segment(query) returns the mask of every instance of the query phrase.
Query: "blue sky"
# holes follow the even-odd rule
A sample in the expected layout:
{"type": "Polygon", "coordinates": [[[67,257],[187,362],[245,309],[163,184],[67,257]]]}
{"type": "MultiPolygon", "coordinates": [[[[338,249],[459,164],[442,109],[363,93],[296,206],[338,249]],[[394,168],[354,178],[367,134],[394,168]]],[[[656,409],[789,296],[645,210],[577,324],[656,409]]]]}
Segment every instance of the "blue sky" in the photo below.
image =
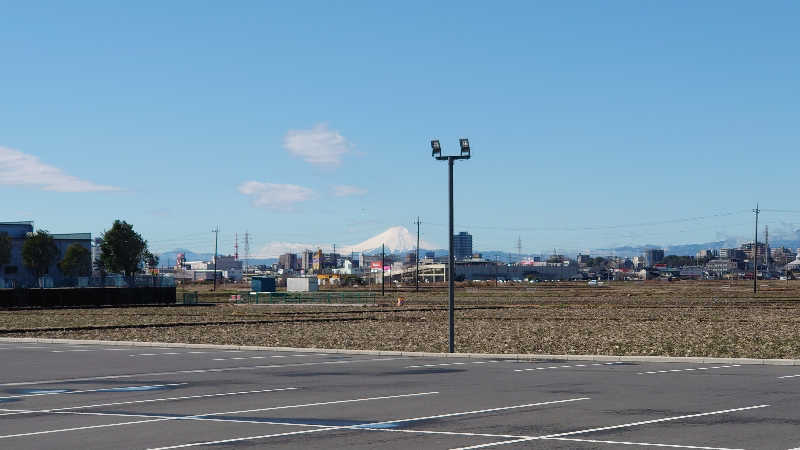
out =
{"type": "MultiPolygon", "coordinates": [[[[222,251],[232,251],[233,233],[252,233],[251,253],[257,254],[269,242],[354,244],[397,224],[410,228],[420,215],[425,239],[446,246],[446,165],[430,158],[429,139],[440,138],[446,152],[457,152],[457,138],[469,137],[474,157],[456,166],[456,224],[474,235],[476,250],[512,250],[521,236],[524,252],[605,247],[616,245],[700,242],[752,235],[752,208],[758,200],[764,209],[798,211],[796,190],[800,113],[799,4],[795,2],[669,2],[647,1],[579,2],[234,2],[163,2],[5,2],[0,17],[0,192],[4,220],[30,219],[53,232],[100,232],[118,218],[132,222],[157,251],[185,246],[200,251],[213,248],[212,227],[220,225],[222,251]]],[[[761,216],[773,235],[800,228],[800,213],[771,211],[761,216]]]]}

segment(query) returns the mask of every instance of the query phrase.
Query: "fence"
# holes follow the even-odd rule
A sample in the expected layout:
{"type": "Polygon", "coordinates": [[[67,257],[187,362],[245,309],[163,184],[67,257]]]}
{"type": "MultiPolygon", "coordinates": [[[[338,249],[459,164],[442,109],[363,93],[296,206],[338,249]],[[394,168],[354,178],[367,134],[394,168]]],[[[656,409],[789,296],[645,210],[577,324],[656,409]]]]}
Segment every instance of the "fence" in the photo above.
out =
{"type": "Polygon", "coordinates": [[[61,288],[39,289],[6,289],[0,290],[0,307],[60,307],[101,306],[145,305],[154,304],[176,304],[176,289],[172,287],[113,288],[104,287],[102,288],[61,288]]]}
{"type": "Polygon", "coordinates": [[[376,301],[377,294],[370,292],[265,292],[256,293],[252,292],[241,296],[237,303],[250,304],[328,304],[367,303],[374,304],[376,301]]]}

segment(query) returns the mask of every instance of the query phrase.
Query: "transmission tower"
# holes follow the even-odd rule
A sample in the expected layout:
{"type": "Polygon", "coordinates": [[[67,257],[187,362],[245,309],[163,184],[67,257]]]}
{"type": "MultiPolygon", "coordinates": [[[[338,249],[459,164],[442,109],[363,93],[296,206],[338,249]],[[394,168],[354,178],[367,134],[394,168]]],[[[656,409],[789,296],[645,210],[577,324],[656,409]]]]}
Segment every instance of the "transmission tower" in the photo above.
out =
{"type": "Polygon", "coordinates": [[[522,245],[521,236],[519,236],[518,239],[517,243],[518,257],[521,262],[522,259],[521,253],[522,245]]]}
{"type": "Polygon", "coordinates": [[[234,255],[235,260],[239,261],[238,260],[239,258],[238,247],[238,233],[235,233],[234,255]]]}

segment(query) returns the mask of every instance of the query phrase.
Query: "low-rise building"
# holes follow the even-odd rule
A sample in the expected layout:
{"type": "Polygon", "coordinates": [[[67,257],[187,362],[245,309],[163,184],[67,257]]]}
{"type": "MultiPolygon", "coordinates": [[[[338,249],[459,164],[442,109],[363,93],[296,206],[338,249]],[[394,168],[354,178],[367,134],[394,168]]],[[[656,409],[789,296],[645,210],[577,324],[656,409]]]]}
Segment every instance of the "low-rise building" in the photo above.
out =
{"type": "MultiPolygon", "coordinates": [[[[34,232],[34,221],[22,221],[20,222],[6,222],[0,223],[0,233],[9,236],[11,243],[11,255],[9,263],[0,266],[0,287],[36,287],[40,282],[30,270],[23,265],[22,250],[27,235],[34,232]]],[[[67,234],[51,234],[58,251],[58,256],[48,269],[47,277],[41,281],[46,287],[61,286],[65,284],[73,283],[77,280],[71,280],[62,273],[58,264],[64,256],[68,247],[74,244],[82,246],[91,254],[92,250],[91,233],[69,233],[67,234]]]]}

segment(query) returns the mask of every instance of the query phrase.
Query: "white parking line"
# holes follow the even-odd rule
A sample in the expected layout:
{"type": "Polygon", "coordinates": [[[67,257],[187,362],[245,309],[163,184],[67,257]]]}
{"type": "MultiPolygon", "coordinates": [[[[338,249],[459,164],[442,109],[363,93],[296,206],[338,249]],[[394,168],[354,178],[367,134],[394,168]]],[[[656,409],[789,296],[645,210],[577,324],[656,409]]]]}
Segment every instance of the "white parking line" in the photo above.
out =
{"type": "MultiPolygon", "coordinates": [[[[800,377],[800,374],[796,375],[792,375],[782,376],[778,377],[778,379],[787,379],[800,377]]],[[[800,450],[800,447],[799,447],[795,449],[790,449],[793,450],[800,450]]]]}
{"type": "MultiPolygon", "coordinates": [[[[642,425],[672,421],[684,419],[714,415],[763,408],[771,405],[757,405],[754,406],[716,411],[663,418],[610,426],[594,428],[555,434],[502,441],[466,447],[460,447],[453,450],[467,450],[505,445],[515,443],[536,440],[545,440],[559,438],[579,434],[583,434],[622,428],[628,428],[642,425]]],[[[697,447],[687,446],[684,448],[699,448],[697,447]]]]}
{"type": "Polygon", "coordinates": [[[301,367],[320,365],[337,365],[378,362],[393,361],[405,358],[393,358],[358,359],[297,363],[267,365],[245,366],[218,368],[186,370],[141,373],[112,375],[64,379],[29,381],[18,382],[0,383],[0,386],[20,386],[76,382],[115,379],[170,375],[204,373],[257,370],[274,368],[301,367]]]}
{"type": "MultiPolygon", "coordinates": [[[[430,364],[418,365],[406,366],[406,368],[413,368],[434,367],[444,366],[461,365],[465,365],[468,363],[462,362],[457,362],[455,363],[450,363],[430,364]]],[[[477,364],[496,363],[501,361],[489,360],[491,361],[486,361],[470,362],[473,364],[477,364]]]]}
{"type": "Polygon", "coordinates": [[[486,413],[523,408],[573,402],[583,400],[587,400],[590,398],[575,398],[570,399],[536,403],[478,410],[443,414],[431,416],[401,419],[350,426],[336,426],[293,432],[235,438],[215,441],[199,442],[174,445],[148,449],[151,450],[167,450],[199,446],[206,446],[276,437],[312,433],[326,431],[349,429],[360,430],[379,430],[379,428],[370,428],[382,425],[428,420],[433,419],[486,413]]]}
{"type": "MultiPolygon", "coordinates": [[[[153,419],[98,425],[39,431],[6,435],[0,435],[0,439],[39,435],[111,427],[145,423],[159,422],[175,420],[206,420],[214,416],[266,411],[306,407],[360,402],[389,399],[414,397],[438,394],[438,392],[423,392],[421,393],[405,394],[375,397],[311,403],[295,405],[289,405],[237,411],[215,412],[190,416],[166,417],[160,417],[153,419]]],[[[340,427],[329,427],[327,428],[320,428],[320,430],[334,429],[340,427]]]]}
{"type": "Polygon", "coordinates": [[[597,443],[601,443],[619,445],[647,446],[667,448],[681,448],[690,449],[713,450],[746,450],[744,449],[737,449],[718,447],[699,446],[689,445],[665,444],[639,442],[621,441],[599,440],[586,439],[568,438],[546,438],[545,440],[570,441],[575,442],[597,443]]]}
{"type": "MultiPolygon", "coordinates": [[[[577,364],[573,365],[552,366],[544,367],[538,367],[522,369],[515,369],[514,372],[536,371],[539,370],[547,370],[563,368],[580,368],[589,367],[585,364],[577,364]]],[[[622,362],[608,362],[606,363],[596,363],[590,365],[592,366],[614,365],[625,364],[622,362]]]]}
{"type": "Polygon", "coordinates": [[[40,396],[57,395],[80,394],[84,393],[105,392],[118,390],[122,391],[127,390],[135,391],[138,390],[142,390],[146,388],[154,388],[178,386],[189,384],[184,382],[185,383],[176,383],[152,385],[140,386],[133,386],[114,388],[107,388],[87,390],[68,391],[49,391],[37,392],[26,394],[0,397],[0,400],[9,399],[35,397],[40,396]]]}
{"type": "MultiPolygon", "coordinates": [[[[230,396],[252,394],[273,392],[292,391],[300,388],[294,387],[289,388],[278,388],[235,392],[208,394],[203,394],[188,396],[160,398],[108,403],[86,405],[67,407],[39,410],[6,410],[11,412],[0,414],[0,416],[35,413],[50,413],[104,407],[148,403],[185,400],[202,398],[225,397],[230,396]]],[[[124,416],[131,416],[127,414],[121,414],[124,416]]]]}
{"type": "Polygon", "coordinates": [[[668,373],[683,372],[701,370],[715,370],[719,369],[730,368],[741,367],[741,365],[723,365],[725,366],[702,367],[694,368],[676,369],[640,372],[636,375],[642,375],[649,374],[647,375],[668,373]]]}

